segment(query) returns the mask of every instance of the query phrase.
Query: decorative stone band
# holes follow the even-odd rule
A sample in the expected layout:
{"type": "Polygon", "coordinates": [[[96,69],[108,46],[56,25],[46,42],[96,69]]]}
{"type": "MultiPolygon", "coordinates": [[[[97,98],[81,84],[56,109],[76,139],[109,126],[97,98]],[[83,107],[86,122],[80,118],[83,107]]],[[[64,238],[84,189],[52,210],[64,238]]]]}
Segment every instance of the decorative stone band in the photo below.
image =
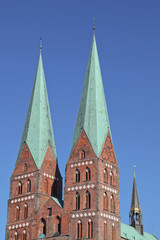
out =
{"type": "Polygon", "coordinates": [[[11,225],[7,228],[10,230],[12,230],[24,227],[28,227],[29,226],[29,222],[24,222],[26,223],[22,223],[14,225],[11,225]]]}
{"type": "Polygon", "coordinates": [[[47,173],[43,173],[44,176],[48,178],[57,180],[58,182],[59,178],[57,178],[47,173]]]}
{"type": "Polygon", "coordinates": [[[32,177],[33,175],[34,177],[34,173],[32,171],[32,173],[21,175],[15,177],[14,180],[18,180],[32,177]]]}
{"type": "Polygon", "coordinates": [[[80,166],[89,165],[93,164],[93,163],[92,159],[91,161],[86,161],[80,162],[73,164],[71,164],[71,168],[77,167],[80,166]]]}
{"type": "Polygon", "coordinates": [[[112,165],[106,163],[106,165],[105,163],[106,167],[111,168],[112,170],[112,165]]]}
{"type": "Polygon", "coordinates": [[[83,190],[93,188],[96,186],[94,184],[88,185],[90,184],[86,185],[80,186],[82,185],[74,187],[68,187],[67,190],[70,191],[75,191],[85,189],[83,190]]]}
{"type": "Polygon", "coordinates": [[[112,193],[113,193],[117,194],[117,190],[114,189],[106,186],[104,185],[102,185],[102,189],[104,189],[112,193]]]}
{"type": "Polygon", "coordinates": [[[28,200],[34,199],[34,195],[29,195],[31,196],[28,196],[16,199],[12,200],[11,199],[11,204],[16,203],[22,202],[28,200]]]}
{"type": "Polygon", "coordinates": [[[93,215],[93,217],[97,215],[101,215],[100,216],[116,222],[118,222],[119,221],[117,217],[107,214],[100,212],[102,213],[97,212],[99,213],[91,212],[84,212],[86,213],[74,214],[73,213],[72,218],[78,218],[82,217],[80,218],[85,217],[92,217],[93,215]]]}

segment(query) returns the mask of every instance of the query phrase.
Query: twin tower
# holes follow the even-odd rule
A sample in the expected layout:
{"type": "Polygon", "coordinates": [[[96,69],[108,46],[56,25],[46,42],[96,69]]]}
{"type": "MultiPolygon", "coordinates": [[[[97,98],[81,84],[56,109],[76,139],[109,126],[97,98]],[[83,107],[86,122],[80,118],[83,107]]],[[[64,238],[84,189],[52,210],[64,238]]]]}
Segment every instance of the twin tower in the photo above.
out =
{"type": "MultiPolygon", "coordinates": [[[[93,34],[93,40],[82,94],[77,121],[69,158],[66,164],[64,195],[64,202],[62,199],[62,179],[57,160],[57,156],[48,100],[46,85],[41,53],[39,59],[38,66],[24,128],[17,159],[10,183],[10,194],[8,202],[8,208],[6,232],[6,240],[26,240],[49,239],[61,240],[66,239],[76,240],[74,239],[121,240],[120,203],[119,180],[119,170],[113,146],[109,121],[103,87],[95,36],[93,34]]],[[[131,220],[131,224],[140,218],[132,211],[130,216],[131,220]]]]}

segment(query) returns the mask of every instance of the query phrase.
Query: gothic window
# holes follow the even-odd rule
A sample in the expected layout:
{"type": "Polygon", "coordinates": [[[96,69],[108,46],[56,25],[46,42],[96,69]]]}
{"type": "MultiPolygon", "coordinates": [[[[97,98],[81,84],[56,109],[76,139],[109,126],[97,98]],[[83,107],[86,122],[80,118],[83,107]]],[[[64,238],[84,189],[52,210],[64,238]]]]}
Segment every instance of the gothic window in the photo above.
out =
{"type": "Polygon", "coordinates": [[[115,203],[113,195],[111,195],[111,211],[115,213],[115,203]]]}
{"type": "Polygon", "coordinates": [[[91,206],[91,199],[90,192],[88,190],[86,193],[86,208],[90,208],[91,206]]]}
{"type": "Polygon", "coordinates": [[[47,195],[48,193],[48,181],[49,180],[45,179],[45,191],[47,195]]]}
{"type": "Polygon", "coordinates": [[[116,226],[112,225],[112,240],[116,240],[116,232],[115,227],[116,226]]]}
{"type": "Polygon", "coordinates": [[[80,195],[77,191],[76,196],[76,210],[79,210],[80,208],[80,195]]]}
{"type": "Polygon", "coordinates": [[[46,221],[43,217],[41,220],[42,226],[42,232],[45,236],[46,234],[46,221]]]}
{"type": "Polygon", "coordinates": [[[29,178],[27,181],[27,192],[31,192],[31,180],[29,178]]]}
{"type": "Polygon", "coordinates": [[[27,240],[27,232],[25,228],[23,231],[23,240],[27,240]]]}
{"type": "Polygon", "coordinates": [[[24,167],[24,172],[28,171],[27,170],[27,164],[25,162],[24,167]]]}
{"type": "Polygon", "coordinates": [[[19,181],[18,186],[18,194],[22,194],[22,183],[23,182],[19,181]]]}
{"type": "Polygon", "coordinates": [[[16,220],[18,221],[20,218],[20,206],[18,204],[16,207],[16,220]]]}
{"type": "Polygon", "coordinates": [[[104,170],[104,182],[108,183],[108,171],[106,167],[104,170]]]}
{"type": "Polygon", "coordinates": [[[110,173],[110,185],[114,185],[114,176],[112,170],[110,173]]]}
{"type": "Polygon", "coordinates": [[[87,166],[86,171],[86,181],[92,180],[91,179],[91,177],[90,170],[87,166]]]}
{"type": "Polygon", "coordinates": [[[89,219],[88,224],[88,238],[93,238],[93,223],[91,219],[89,219]]]}
{"type": "Polygon", "coordinates": [[[80,219],[77,224],[77,239],[81,239],[82,237],[82,223],[80,219]]]}
{"type": "Polygon", "coordinates": [[[57,217],[58,223],[58,231],[61,235],[61,219],[58,215],[57,217]]]}
{"type": "Polygon", "coordinates": [[[51,216],[52,216],[52,207],[48,207],[48,215],[51,216]]]}
{"type": "Polygon", "coordinates": [[[85,151],[83,150],[80,151],[80,157],[79,155],[80,159],[84,159],[85,157],[85,151]]]}
{"type": "Polygon", "coordinates": [[[15,235],[15,240],[16,240],[20,239],[18,237],[18,232],[16,230],[15,235]]]}
{"type": "Polygon", "coordinates": [[[80,182],[80,173],[79,169],[76,169],[76,182],[80,182]]]}
{"type": "Polygon", "coordinates": [[[108,197],[105,191],[103,198],[103,206],[105,210],[108,210],[108,197]]]}
{"type": "Polygon", "coordinates": [[[24,219],[28,218],[28,205],[29,204],[25,203],[24,208],[24,219]]]}
{"type": "Polygon", "coordinates": [[[108,222],[104,221],[104,240],[105,240],[109,239],[107,237],[108,234],[107,229],[107,223],[108,222]]]}

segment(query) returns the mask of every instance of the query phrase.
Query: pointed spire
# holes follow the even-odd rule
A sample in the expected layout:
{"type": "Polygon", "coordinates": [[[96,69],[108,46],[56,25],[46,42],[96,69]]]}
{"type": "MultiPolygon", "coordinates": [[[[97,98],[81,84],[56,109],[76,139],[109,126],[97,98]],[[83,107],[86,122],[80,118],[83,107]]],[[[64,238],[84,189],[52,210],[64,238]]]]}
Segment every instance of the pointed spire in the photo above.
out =
{"type": "Polygon", "coordinates": [[[97,49],[96,43],[95,34],[93,34],[93,38],[87,70],[84,84],[81,99],[78,116],[75,130],[72,144],[71,151],[76,143],[83,129],[84,129],[89,140],[97,157],[99,157],[101,153],[108,131],[110,131],[110,128],[108,116],[106,104],[104,92],[100,67],[97,49]]]}
{"type": "Polygon", "coordinates": [[[55,159],[57,159],[56,149],[55,144],[52,126],[50,111],[47,92],[46,84],[43,66],[42,57],[40,52],[40,55],[35,79],[32,92],[29,106],[27,115],[23,132],[19,150],[17,159],[17,161],[22,151],[24,144],[27,143],[37,167],[40,168],[44,158],[47,149],[49,145],[51,146],[55,159]]]}
{"type": "Polygon", "coordinates": [[[138,194],[136,182],[135,173],[135,169],[134,172],[134,176],[133,183],[132,196],[131,207],[131,211],[135,210],[139,210],[140,211],[141,210],[139,202],[138,194]]]}

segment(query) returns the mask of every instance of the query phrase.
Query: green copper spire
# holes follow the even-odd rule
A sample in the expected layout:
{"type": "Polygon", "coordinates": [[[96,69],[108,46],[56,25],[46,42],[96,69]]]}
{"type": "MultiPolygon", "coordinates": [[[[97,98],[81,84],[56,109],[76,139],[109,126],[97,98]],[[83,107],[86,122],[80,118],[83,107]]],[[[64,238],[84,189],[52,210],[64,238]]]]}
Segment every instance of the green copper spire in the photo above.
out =
{"type": "Polygon", "coordinates": [[[93,40],[89,60],[86,75],[82,93],[81,99],[78,116],[75,130],[72,144],[71,151],[76,143],[81,133],[82,129],[84,129],[96,155],[99,157],[101,153],[108,131],[110,131],[110,128],[108,116],[106,104],[104,92],[100,67],[97,49],[95,37],[95,33],[93,36],[93,40]]]}
{"type": "Polygon", "coordinates": [[[38,64],[37,71],[31,96],[30,102],[27,115],[23,132],[21,141],[17,161],[22,151],[23,147],[25,143],[26,142],[30,150],[34,160],[38,168],[40,168],[44,158],[47,149],[49,145],[51,146],[55,159],[57,159],[57,157],[54,138],[51,120],[50,111],[47,92],[46,84],[43,66],[41,52],[40,55],[38,64]]]}

